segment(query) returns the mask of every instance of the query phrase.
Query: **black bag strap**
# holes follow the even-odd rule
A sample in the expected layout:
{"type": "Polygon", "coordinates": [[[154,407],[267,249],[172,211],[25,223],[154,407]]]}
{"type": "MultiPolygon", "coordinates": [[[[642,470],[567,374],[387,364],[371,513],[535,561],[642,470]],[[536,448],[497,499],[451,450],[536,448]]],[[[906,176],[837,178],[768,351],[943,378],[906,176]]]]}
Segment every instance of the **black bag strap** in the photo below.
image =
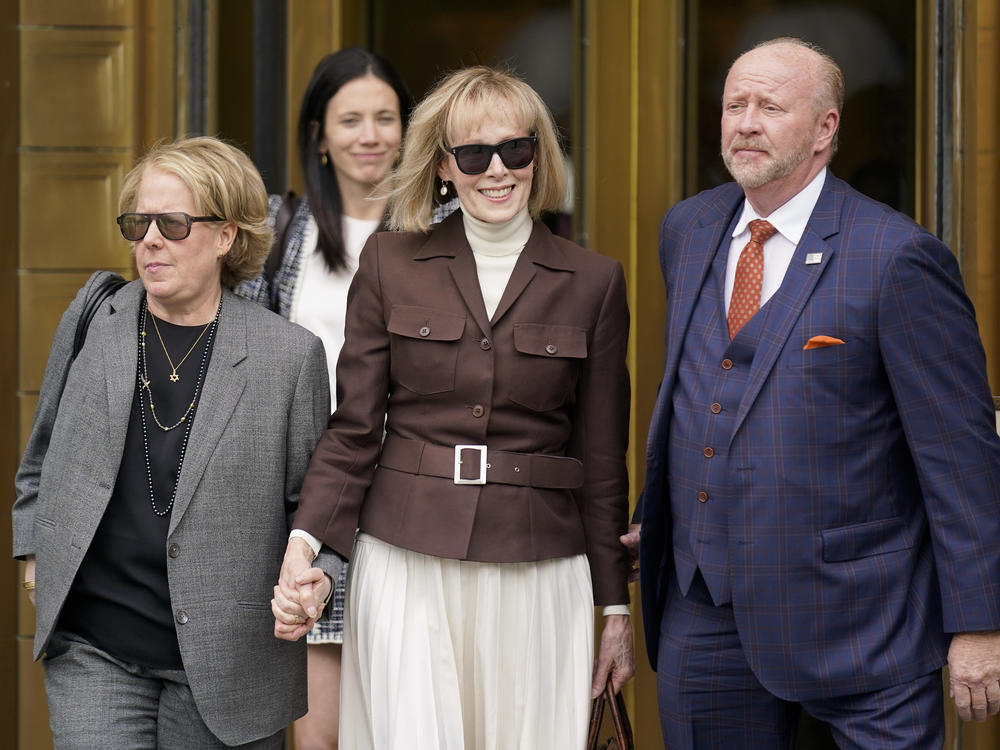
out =
{"type": "MultiPolygon", "coordinates": [[[[265,262],[264,271],[264,280],[266,284],[270,285],[281,265],[286,248],[291,221],[301,201],[301,196],[297,196],[293,191],[288,191],[284,197],[276,217],[274,231],[274,238],[271,250],[265,262]]],[[[273,300],[276,296],[271,294],[273,300]]]]}
{"type": "Polygon", "coordinates": [[[122,286],[128,282],[118,274],[109,272],[98,282],[94,284],[88,292],[81,315],[77,323],[74,338],[72,357],[73,361],[82,349],[85,341],[90,324],[100,306],[122,286]]]}

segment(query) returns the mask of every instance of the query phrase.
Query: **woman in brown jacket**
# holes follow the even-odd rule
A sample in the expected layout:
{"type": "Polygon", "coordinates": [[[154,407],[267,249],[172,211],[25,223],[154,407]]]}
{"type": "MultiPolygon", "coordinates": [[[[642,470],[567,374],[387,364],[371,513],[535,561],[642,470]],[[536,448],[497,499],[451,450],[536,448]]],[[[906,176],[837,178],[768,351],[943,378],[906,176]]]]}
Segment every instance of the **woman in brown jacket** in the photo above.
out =
{"type": "Polygon", "coordinates": [[[348,303],[346,339],[337,370],[339,406],[310,463],[274,604],[277,636],[295,639],[312,627],[330,583],[310,562],[323,543],[351,561],[346,614],[341,713],[342,748],[581,748],[585,742],[591,692],[599,692],[610,673],[617,689],[633,674],[625,550],[617,539],[627,525],[626,446],[630,389],[625,360],[629,321],[621,265],[551,234],[537,218],[542,211],[558,209],[566,190],[566,171],[550,113],[534,90],[513,75],[477,66],[446,77],[414,111],[390,206],[392,224],[405,232],[374,234],[363,251],[348,303]],[[462,208],[430,232],[426,224],[435,190],[445,196],[454,189],[462,208]],[[604,626],[598,658],[593,660],[593,605],[604,606],[604,626]]]}

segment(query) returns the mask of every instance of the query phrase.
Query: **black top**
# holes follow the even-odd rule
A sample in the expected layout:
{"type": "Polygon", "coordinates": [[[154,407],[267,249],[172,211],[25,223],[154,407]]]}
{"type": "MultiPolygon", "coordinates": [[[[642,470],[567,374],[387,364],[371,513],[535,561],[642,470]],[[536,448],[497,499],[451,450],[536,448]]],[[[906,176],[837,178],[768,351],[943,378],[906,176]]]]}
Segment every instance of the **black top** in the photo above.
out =
{"type": "MultiPolygon", "coordinates": [[[[171,514],[156,515],[151,504],[140,408],[144,408],[155,506],[161,512],[169,506],[179,471],[179,459],[187,424],[165,432],[153,420],[146,395],[135,388],[123,455],[113,493],[98,529],[74,580],[57,627],[78,635],[109,654],[127,663],[158,669],[183,669],[176,634],[168,587],[166,541],[171,514]]],[[[211,353],[210,331],[201,338],[189,357],[177,368],[178,382],[169,382],[171,370],[151,319],[147,312],[145,346],[150,387],[159,422],[169,427],[179,420],[194,396],[201,364],[207,369],[211,353]]],[[[177,326],[156,318],[159,331],[174,363],[179,362],[206,326],[177,326]]],[[[186,419],[193,420],[198,404],[186,419]]],[[[140,351],[138,368],[141,373],[142,356],[140,351]]]]}

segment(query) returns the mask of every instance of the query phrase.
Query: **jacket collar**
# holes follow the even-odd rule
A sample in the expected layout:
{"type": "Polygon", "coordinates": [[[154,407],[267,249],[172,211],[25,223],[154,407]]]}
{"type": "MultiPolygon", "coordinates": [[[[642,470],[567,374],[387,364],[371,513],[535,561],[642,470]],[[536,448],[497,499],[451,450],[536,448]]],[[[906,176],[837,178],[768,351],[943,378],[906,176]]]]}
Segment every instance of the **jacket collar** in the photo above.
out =
{"type": "Polygon", "coordinates": [[[554,271],[575,272],[576,265],[559,246],[557,241],[545,225],[538,221],[534,222],[531,234],[517,262],[491,321],[487,319],[473,253],[466,237],[460,208],[433,228],[422,245],[413,256],[416,261],[423,261],[435,258],[452,258],[449,269],[455,283],[467,307],[484,334],[491,334],[493,325],[506,313],[535,277],[538,266],[554,271]]]}

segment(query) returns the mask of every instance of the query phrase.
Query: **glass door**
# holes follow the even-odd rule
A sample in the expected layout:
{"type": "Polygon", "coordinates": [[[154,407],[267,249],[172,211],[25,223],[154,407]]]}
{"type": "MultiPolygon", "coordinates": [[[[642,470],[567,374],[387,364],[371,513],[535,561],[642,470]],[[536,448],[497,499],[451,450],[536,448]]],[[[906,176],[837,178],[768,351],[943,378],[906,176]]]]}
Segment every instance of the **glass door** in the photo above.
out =
{"type": "Polygon", "coordinates": [[[838,62],[845,74],[845,102],[839,136],[839,148],[831,164],[831,170],[858,190],[912,216],[914,212],[917,187],[915,183],[917,71],[917,10],[912,0],[843,0],[821,4],[806,0],[689,0],[687,18],[689,47],[687,68],[685,140],[689,145],[685,170],[685,191],[688,195],[730,180],[720,156],[719,123],[721,94],[728,67],[737,55],[761,41],[783,36],[797,37],[819,45],[838,62]]]}

